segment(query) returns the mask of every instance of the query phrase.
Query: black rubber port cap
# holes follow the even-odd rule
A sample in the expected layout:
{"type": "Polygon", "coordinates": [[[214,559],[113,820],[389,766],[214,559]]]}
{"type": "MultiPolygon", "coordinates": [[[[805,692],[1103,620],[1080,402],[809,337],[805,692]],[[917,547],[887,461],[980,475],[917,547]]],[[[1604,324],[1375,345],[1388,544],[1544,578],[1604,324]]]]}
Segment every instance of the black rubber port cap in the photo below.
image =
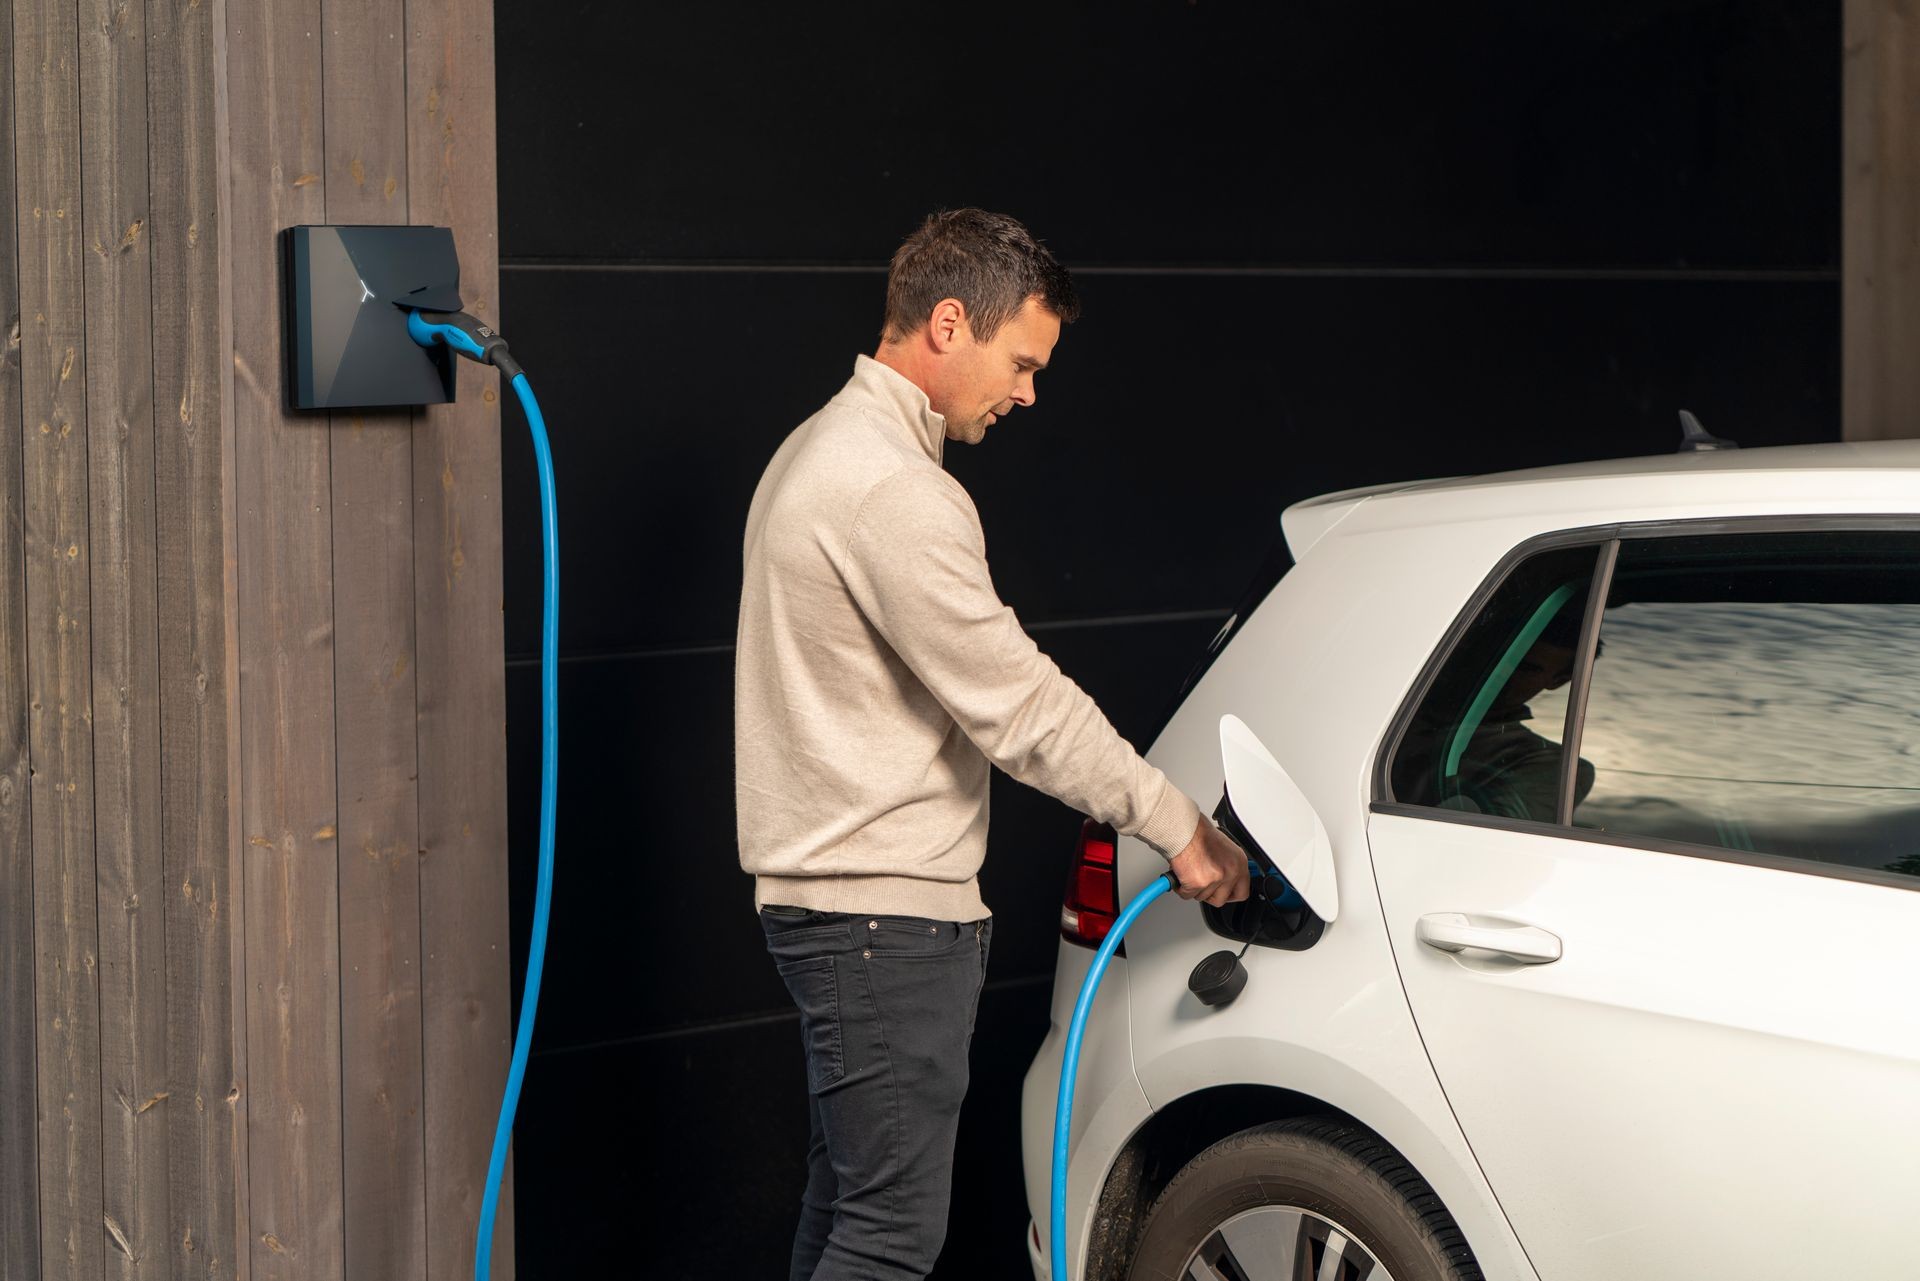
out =
{"type": "Polygon", "coordinates": [[[1234,951],[1222,950],[1209,955],[1196,965],[1189,979],[1189,988],[1202,1003],[1210,1007],[1218,1007],[1231,1003],[1241,992],[1247,983],[1247,971],[1234,951]]]}

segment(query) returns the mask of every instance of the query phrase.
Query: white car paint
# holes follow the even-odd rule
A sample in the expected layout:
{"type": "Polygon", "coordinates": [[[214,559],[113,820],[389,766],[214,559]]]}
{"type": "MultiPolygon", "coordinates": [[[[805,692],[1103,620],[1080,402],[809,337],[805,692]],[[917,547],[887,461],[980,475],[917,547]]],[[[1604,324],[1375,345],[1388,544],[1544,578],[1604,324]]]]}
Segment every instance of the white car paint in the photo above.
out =
{"type": "MultiPolygon", "coordinates": [[[[1920,515],[1920,441],[1683,454],[1355,491],[1294,505],[1281,522],[1297,563],[1218,657],[1148,755],[1206,809],[1221,795],[1220,718],[1239,716],[1311,802],[1331,844],[1341,915],[1308,952],[1249,951],[1249,986],[1234,1005],[1209,1011],[1185,989],[1191,966],[1222,944],[1188,904],[1157,905],[1138,921],[1107,977],[1078,1084],[1068,1235],[1078,1278],[1095,1193],[1146,1111],[1213,1085],[1258,1082],[1300,1092],[1357,1117],[1394,1145],[1435,1187],[1493,1281],[1682,1277],[1920,1276],[1920,1239],[1902,1213],[1920,1179],[1920,904],[1914,890],[1554,836],[1370,811],[1375,757],[1395,713],[1458,615],[1503,558],[1527,540],[1556,531],[1642,522],[1790,515],[1920,515]],[[1561,940],[1560,959],[1528,964],[1418,942],[1423,916],[1437,942],[1461,939],[1466,927],[1535,930],[1561,940]]],[[[1027,1080],[1023,1126],[1030,1206],[1043,1224],[1058,1051],[1088,951],[1063,943],[1052,1031],[1027,1080]]],[[[1147,847],[1128,839],[1118,851],[1123,902],[1164,866],[1147,847]]],[[[1042,1249],[1033,1249],[1036,1278],[1049,1275],[1042,1249]]]]}
{"type": "Polygon", "coordinates": [[[1622,1277],[1920,1277],[1920,1246],[1909,1211],[1920,1182],[1920,1008],[1911,985],[1920,968],[1920,896],[1915,891],[1682,855],[1383,814],[1373,817],[1371,840],[1381,893],[1407,989],[1449,1100],[1543,1278],[1604,1281],[1622,1277]],[[1561,938],[1566,955],[1552,964],[1516,964],[1485,953],[1445,954],[1414,942],[1411,929],[1426,912],[1468,909],[1533,924],[1561,938]]]}

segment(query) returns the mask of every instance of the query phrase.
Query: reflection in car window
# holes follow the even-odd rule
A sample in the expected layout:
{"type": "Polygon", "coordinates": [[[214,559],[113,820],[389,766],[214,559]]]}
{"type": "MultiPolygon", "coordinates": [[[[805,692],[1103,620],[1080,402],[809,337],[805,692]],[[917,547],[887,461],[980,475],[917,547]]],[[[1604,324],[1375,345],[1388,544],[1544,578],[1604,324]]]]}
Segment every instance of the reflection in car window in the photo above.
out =
{"type": "MultiPolygon", "coordinates": [[[[1390,779],[1393,799],[1405,803],[1547,823],[1555,822],[1563,774],[1562,740],[1569,686],[1598,549],[1586,546],[1545,551],[1516,566],[1473,619],[1421,702],[1394,753],[1390,779]]],[[[1576,794],[1583,796],[1594,780],[1591,767],[1583,761],[1576,770],[1576,794]]]]}
{"type": "Polygon", "coordinates": [[[1594,769],[1594,783],[1574,809],[1574,825],[1626,836],[1648,836],[1920,876],[1920,535],[1891,532],[1833,531],[1623,541],[1602,622],[1602,649],[1591,676],[1581,752],[1594,769]]]}

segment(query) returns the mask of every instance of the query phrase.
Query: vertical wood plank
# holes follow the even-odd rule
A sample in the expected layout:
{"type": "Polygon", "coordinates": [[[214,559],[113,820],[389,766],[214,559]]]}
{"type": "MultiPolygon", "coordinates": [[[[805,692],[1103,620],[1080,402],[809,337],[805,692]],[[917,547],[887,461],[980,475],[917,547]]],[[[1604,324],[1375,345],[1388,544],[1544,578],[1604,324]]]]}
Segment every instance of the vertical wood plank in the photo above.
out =
{"type": "Polygon", "coordinates": [[[246,1176],[242,1097],[244,990],[234,979],[241,925],[230,861],[237,856],[238,786],[232,707],[237,695],[237,661],[232,640],[232,512],[229,500],[231,299],[223,292],[226,179],[219,87],[224,58],[224,13],[201,0],[155,0],[149,5],[147,41],[151,207],[148,241],[152,258],[160,714],[168,1040],[169,1274],[180,1281],[222,1281],[245,1276],[240,1199],[246,1176]]]}
{"type": "Polygon", "coordinates": [[[1920,437],[1920,363],[1913,355],[1920,340],[1920,15],[1901,0],[1847,0],[1844,6],[1842,240],[1842,420],[1846,440],[1920,437]]]}
{"type": "Polygon", "coordinates": [[[92,664],[95,867],[98,901],[100,1074],[105,1275],[130,1281],[167,1272],[167,1117],[164,903],[160,815],[153,420],[144,10],[128,0],[80,0],[77,5],[84,277],[92,664]]]}
{"type": "MultiPolygon", "coordinates": [[[[345,1251],[348,1277],[425,1277],[427,1269],[421,1030],[419,866],[416,766],[411,414],[402,410],[333,414],[331,433],[336,707],[339,788],[345,1251]]],[[[403,0],[323,0],[327,220],[338,224],[394,224],[406,222],[405,26],[403,0]]]]}
{"type": "MultiPolygon", "coordinates": [[[[27,620],[24,581],[24,465],[21,430],[20,339],[18,228],[15,217],[13,93],[0,94],[0,1281],[38,1281],[40,1274],[35,1029],[33,848],[29,823],[28,770],[27,620]]],[[[12,0],[0,0],[0,66],[14,70],[12,0]]]]}
{"type": "MultiPolygon", "coordinates": [[[[458,403],[424,411],[414,441],[422,923],[426,1067],[428,1250],[432,1281],[460,1281],[472,1273],[473,1245],[493,1129],[510,1053],[505,787],[505,696],[501,608],[500,405],[494,372],[460,361],[458,403]]],[[[461,258],[463,296],[470,312],[496,322],[498,267],[492,17],[491,0],[407,0],[409,218],[416,223],[452,226],[461,258]]],[[[504,1279],[514,1272],[510,1176],[496,1225],[492,1275],[504,1279]]]]}
{"type": "Polygon", "coordinates": [[[76,13],[72,0],[15,0],[13,81],[16,136],[29,142],[15,150],[22,320],[21,347],[31,824],[34,870],[41,1265],[47,1281],[91,1281],[103,1272],[99,1029],[89,654],[90,640],[86,390],[76,13]]]}
{"type": "Polygon", "coordinates": [[[320,13],[318,1],[227,0],[234,390],[233,415],[239,628],[241,799],[246,937],[250,1253],[252,1274],[264,1281],[335,1281],[343,1276],[337,850],[328,435],[325,418],[295,417],[283,408],[277,288],[279,229],[324,220],[320,13]]]}

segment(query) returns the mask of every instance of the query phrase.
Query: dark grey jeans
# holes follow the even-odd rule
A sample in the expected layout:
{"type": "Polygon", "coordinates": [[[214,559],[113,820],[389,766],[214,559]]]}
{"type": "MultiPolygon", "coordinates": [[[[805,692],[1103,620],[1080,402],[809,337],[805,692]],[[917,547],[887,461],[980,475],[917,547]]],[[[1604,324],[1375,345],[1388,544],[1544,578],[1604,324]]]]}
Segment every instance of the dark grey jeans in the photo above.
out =
{"type": "Polygon", "coordinates": [[[958,1116],[968,1083],[968,1051],[988,956],[992,921],[958,923],[899,916],[863,916],[769,908],[760,913],[770,952],[800,1012],[810,1098],[811,1132],[807,1180],[791,1263],[790,1281],[920,1281],[933,1268],[946,1234],[958,1116]]]}

